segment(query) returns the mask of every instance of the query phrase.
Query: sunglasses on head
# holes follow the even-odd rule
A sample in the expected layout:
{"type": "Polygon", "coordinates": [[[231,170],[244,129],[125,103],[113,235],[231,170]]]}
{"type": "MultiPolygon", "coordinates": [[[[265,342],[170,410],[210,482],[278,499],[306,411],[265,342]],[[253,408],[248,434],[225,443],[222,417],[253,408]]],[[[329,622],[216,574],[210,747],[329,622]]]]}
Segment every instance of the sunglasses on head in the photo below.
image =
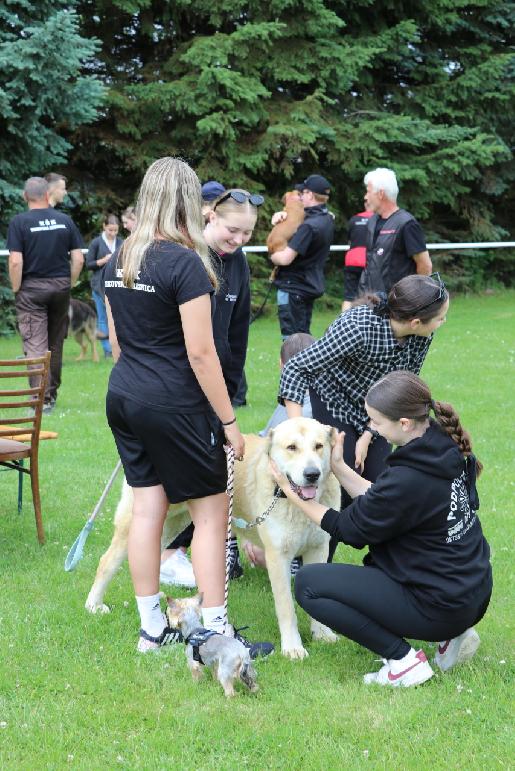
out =
{"type": "Polygon", "coordinates": [[[437,296],[427,303],[417,307],[414,312],[418,312],[427,308],[438,302],[440,302],[446,298],[448,294],[445,285],[440,276],[439,272],[434,272],[429,276],[438,286],[438,292],[437,296]]]}
{"type": "Polygon", "coordinates": [[[213,208],[213,212],[221,204],[231,198],[238,203],[242,204],[248,201],[254,206],[259,207],[264,203],[264,197],[259,194],[252,194],[237,190],[233,190],[228,192],[218,200],[213,208]]]}

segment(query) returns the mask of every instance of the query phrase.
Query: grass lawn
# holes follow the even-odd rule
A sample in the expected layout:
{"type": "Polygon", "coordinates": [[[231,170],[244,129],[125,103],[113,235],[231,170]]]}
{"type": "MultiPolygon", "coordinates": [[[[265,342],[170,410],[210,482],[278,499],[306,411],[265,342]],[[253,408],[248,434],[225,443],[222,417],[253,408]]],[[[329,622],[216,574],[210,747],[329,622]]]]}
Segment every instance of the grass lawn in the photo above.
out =
{"type": "MultiPolygon", "coordinates": [[[[513,637],[513,602],[510,549],[513,538],[514,447],[512,430],[514,409],[515,291],[490,296],[462,297],[453,300],[447,323],[437,334],[422,373],[431,385],[435,398],[453,402],[475,441],[475,449],[486,469],[479,483],[482,524],[491,545],[495,587],[489,612],[478,628],[483,644],[473,661],[416,689],[394,691],[363,687],[361,676],[379,666],[371,653],[342,638],[336,645],[309,642],[307,617],[299,609],[300,629],[311,655],[301,663],[288,661],[279,654],[257,664],[260,692],[228,700],[208,674],[200,685],[192,682],[181,645],[144,657],[135,653],[138,619],[127,567],[123,567],[111,585],[106,600],[113,608],[108,616],[90,616],[83,608],[100,557],[109,544],[120,481],[111,493],[86,545],[84,558],[74,573],[64,573],[64,557],[94,506],[116,462],[115,447],[104,417],[104,397],[111,363],[74,362],[79,348],[73,340],[66,343],[62,385],[55,414],[44,418],[43,427],[60,432],[57,441],[42,442],[40,453],[42,502],[47,544],[37,546],[30,488],[26,483],[22,517],[16,511],[16,476],[11,473],[0,473],[0,653],[0,769],[173,769],[326,769],[330,768],[427,769],[513,768],[511,644],[513,637]]],[[[243,431],[257,431],[264,425],[275,404],[280,343],[276,318],[260,319],[252,326],[247,371],[249,385],[248,406],[238,411],[243,431]]],[[[246,567],[245,577],[231,585],[230,616],[237,625],[249,624],[248,637],[279,642],[267,573],[246,567]]],[[[22,353],[18,338],[0,338],[0,356],[5,359],[22,353]]],[[[331,313],[316,313],[313,332],[320,335],[331,320],[331,313]]],[[[363,555],[340,545],[338,559],[358,562],[363,555]]]]}

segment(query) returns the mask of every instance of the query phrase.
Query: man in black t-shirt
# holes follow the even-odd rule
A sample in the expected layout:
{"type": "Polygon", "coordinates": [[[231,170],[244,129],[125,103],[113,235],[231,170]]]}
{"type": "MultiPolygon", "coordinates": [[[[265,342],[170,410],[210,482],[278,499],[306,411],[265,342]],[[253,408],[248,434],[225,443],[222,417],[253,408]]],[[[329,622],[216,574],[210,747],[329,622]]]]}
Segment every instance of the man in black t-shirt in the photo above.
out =
{"type": "Polygon", "coordinates": [[[314,300],[325,292],[324,266],[328,256],[334,233],[334,218],[326,206],[331,189],[330,184],[325,177],[316,174],[310,176],[296,187],[305,210],[305,220],[290,239],[286,248],[271,254],[271,260],[278,268],[274,282],[278,290],[277,297],[279,321],[283,339],[297,332],[309,333],[314,300]]]}
{"type": "MultiPolygon", "coordinates": [[[[14,294],[19,331],[22,338],[25,357],[42,356],[47,350],[51,351],[50,373],[46,391],[44,412],[49,412],[53,409],[61,379],[62,355],[63,344],[67,333],[70,290],[79,276],[84,260],[81,249],[83,245],[81,235],[70,217],[59,211],[50,207],[48,201],[48,183],[42,177],[34,177],[27,180],[24,187],[24,197],[29,210],[15,216],[8,225],[7,246],[9,250],[9,274],[14,294]]],[[[37,386],[37,379],[31,379],[31,387],[37,386]]]]}
{"type": "Polygon", "coordinates": [[[397,205],[398,187],[395,172],[386,168],[378,168],[365,175],[364,180],[366,187],[365,201],[366,209],[374,212],[368,223],[366,266],[360,278],[358,289],[358,296],[370,291],[381,291],[388,292],[395,283],[406,276],[413,274],[430,275],[432,271],[432,263],[427,250],[424,235],[418,222],[411,214],[397,205]]]}

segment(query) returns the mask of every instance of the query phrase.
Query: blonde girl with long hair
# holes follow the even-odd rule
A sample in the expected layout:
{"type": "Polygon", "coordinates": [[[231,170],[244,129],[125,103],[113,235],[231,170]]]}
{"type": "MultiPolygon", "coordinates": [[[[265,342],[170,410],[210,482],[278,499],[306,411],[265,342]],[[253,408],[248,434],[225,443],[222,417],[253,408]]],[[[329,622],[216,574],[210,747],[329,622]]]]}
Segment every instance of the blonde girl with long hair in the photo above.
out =
{"type": "Polygon", "coordinates": [[[200,184],[194,171],[182,160],[168,156],[152,163],[144,177],[136,206],[136,227],[106,267],[105,286],[111,343],[116,363],[111,374],[106,403],[107,418],[116,442],[128,482],[134,492],[134,508],[128,539],[128,559],[141,621],[138,649],[143,653],[180,638],[179,633],[167,627],[159,602],[159,573],[162,529],[169,504],[186,500],[196,529],[191,549],[196,582],[204,597],[203,624],[208,628],[223,632],[223,611],[227,504],[224,442],[231,444],[238,459],[243,459],[244,443],[233,411],[214,344],[211,320],[213,297],[219,282],[203,236],[200,184]]]}

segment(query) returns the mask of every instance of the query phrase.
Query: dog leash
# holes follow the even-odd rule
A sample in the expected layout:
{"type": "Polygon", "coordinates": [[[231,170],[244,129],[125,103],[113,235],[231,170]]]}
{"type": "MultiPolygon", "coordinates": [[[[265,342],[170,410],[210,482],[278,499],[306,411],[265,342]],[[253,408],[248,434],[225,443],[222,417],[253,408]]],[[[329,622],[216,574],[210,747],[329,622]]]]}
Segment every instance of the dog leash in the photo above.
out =
{"type": "Polygon", "coordinates": [[[232,518],[234,494],[234,470],[235,454],[233,446],[229,444],[226,450],[227,454],[227,492],[229,499],[229,504],[227,525],[226,548],[226,565],[224,595],[224,627],[227,631],[228,621],[228,605],[229,583],[229,576],[231,560],[230,543],[232,528],[232,518]]]}
{"type": "Polygon", "coordinates": [[[251,522],[247,522],[240,518],[234,518],[233,521],[236,527],[240,529],[248,529],[253,528],[261,524],[266,520],[280,498],[286,498],[286,496],[282,490],[276,485],[272,501],[263,514],[259,515],[251,522]]]}
{"type": "Polygon", "coordinates": [[[269,285],[261,305],[251,316],[250,320],[250,324],[254,323],[261,315],[263,312],[269,297],[274,285],[273,284],[277,270],[277,268],[274,268],[268,280],[269,281],[269,285]]]}

